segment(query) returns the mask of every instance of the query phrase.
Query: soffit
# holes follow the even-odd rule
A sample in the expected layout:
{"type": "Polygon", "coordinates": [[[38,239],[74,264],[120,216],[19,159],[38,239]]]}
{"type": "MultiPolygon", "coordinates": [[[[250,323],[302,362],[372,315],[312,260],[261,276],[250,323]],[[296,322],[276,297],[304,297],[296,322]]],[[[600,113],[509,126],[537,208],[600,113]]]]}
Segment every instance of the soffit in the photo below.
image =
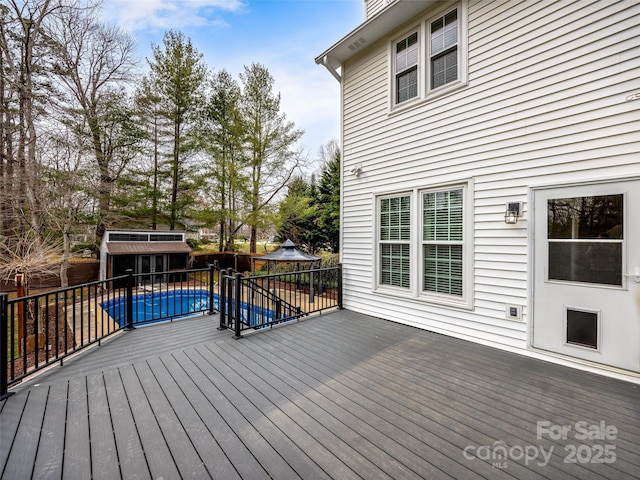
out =
{"type": "Polygon", "coordinates": [[[317,64],[324,64],[326,59],[326,63],[334,69],[339,68],[349,59],[377,41],[383,38],[393,31],[430,8],[435,4],[438,0],[396,0],[359,26],[315,59],[317,64]]]}

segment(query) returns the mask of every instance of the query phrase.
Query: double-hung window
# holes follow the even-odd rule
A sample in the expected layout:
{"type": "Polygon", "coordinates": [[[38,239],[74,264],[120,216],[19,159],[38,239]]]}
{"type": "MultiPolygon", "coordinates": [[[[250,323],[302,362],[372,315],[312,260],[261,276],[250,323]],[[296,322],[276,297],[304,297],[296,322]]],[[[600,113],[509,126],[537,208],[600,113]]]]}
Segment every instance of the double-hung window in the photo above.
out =
{"type": "Polygon", "coordinates": [[[462,0],[458,5],[452,6],[445,10],[439,10],[421,20],[419,25],[392,42],[391,63],[393,71],[393,84],[392,107],[406,105],[409,100],[424,100],[441,92],[450,90],[442,87],[461,85],[466,82],[467,75],[466,54],[467,33],[466,28],[467,8],[468,0],[462,0]]]}
{"type": "Polygon", "coordinates": [[[463,189],[456,189],[422,193],[422,244],[423,274],[422,291],[426,292],[463,297],[464,270],[463,266],[464,248],[464,231],[463,216],[464,212],[463,189]]]}
{"type": "Polygon", "coordinates": [[[379,196],[376,200],[377,211],[376,240],[377,244],[374,289],[380,292],[399,295],[424,301],[469,308],[472,304],[471,245],[470,240],[468,183],[428,189],[416,189],[406,192],[379,196]]]}
{"type": "Polygon", "coordinates": [[[431,88],[435,89],[458,79],[458,47],[459,37],[458,32],[457,9],[455,9],[445,15],[431,22],[430,27],[430,44],[431,48],[430,57],[430,66],[431,88]]]}
{"type": "Polygon", "coordinates": [[[379,199],[379,253],[380,257],[379,266],[379,284],[410,289],[411,263],[411,195],[400,195],[398,196],[386,197],[379,199]]]}
{"type": "Polygon", "coordinates": [[[396,103],[401,103],[418,95],[418,33],[414,32],[407,37],[396,43],[395,63],[396,79],[396,103]]]}

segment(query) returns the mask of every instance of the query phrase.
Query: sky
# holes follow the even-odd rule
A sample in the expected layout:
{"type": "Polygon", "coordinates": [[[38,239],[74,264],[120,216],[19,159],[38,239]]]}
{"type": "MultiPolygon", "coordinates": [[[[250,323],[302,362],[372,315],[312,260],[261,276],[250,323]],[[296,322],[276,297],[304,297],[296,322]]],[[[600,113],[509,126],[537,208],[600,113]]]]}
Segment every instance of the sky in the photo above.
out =
{"type": "Polygon", "coordinates": [[[314,59],[364,21],[364,0],[103,0],[103,14],[106,20],[118,25],[137,38],[137,51],[144,72],[148,69],[146,59],[151,57],[151,43],[161,46],[165,30],[180,31],[191,40],[211,71],[226,69],[239,81],[238,74],[253,63],[260,63],[268,69],[275,81],[274,91],[281,93],[281,112],[300,129],[305,131],[301,144],[312,161],[317,159],[320,147],[333,139],[338,139],[340,122],[339,83],[325,68],[315,63],[314,59]]]}

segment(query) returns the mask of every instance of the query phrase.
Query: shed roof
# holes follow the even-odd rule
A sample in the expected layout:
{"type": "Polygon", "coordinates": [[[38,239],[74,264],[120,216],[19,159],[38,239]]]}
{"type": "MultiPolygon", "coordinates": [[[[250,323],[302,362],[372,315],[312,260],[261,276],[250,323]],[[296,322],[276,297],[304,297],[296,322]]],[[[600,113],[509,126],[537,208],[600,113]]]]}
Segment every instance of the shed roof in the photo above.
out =
{"type": "Polygon", "coordinates": [[[183,242],[107,242],[106,245],[108,253],[112,255],[139,254],[152,254],[175,253],[190,253],[192,250],[189,245],[183,242]]]}

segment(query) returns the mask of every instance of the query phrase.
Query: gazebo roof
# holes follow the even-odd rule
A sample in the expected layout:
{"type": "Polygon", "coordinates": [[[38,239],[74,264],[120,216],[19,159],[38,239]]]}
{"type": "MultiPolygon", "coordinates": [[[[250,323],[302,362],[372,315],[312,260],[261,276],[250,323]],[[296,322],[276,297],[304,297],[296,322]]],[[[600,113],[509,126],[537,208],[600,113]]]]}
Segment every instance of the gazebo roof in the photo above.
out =
{"type": "Polygon", "coordinates": [[[294,243],[289,239],[281,244],[281,248],[268,254],[257,258],[258,259],[279,262],[311,262],[320,260],[320,257],[313,256],[305,253],[297,249],[294,243]]]}

